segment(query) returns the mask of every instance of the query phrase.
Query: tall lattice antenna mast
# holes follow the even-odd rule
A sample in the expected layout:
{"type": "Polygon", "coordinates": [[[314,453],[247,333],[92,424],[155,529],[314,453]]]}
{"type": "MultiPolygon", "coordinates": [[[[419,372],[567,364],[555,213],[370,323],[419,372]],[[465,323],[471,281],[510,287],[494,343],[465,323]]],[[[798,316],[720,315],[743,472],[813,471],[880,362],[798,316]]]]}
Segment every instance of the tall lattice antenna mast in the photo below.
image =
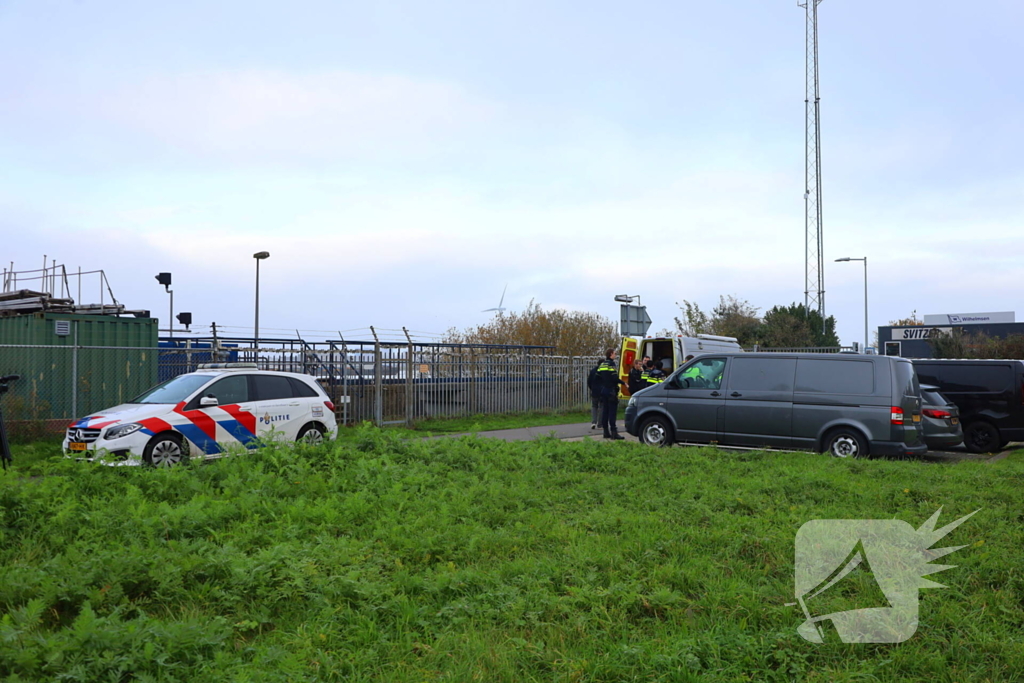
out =
{"type": "Polygon", "coordinates": [[[797,5],[806,9],[806,32],[805,163],[805,305],[808,311],[815,310],[825,317],[821,173],[820,128],[817,9],[822,0],[807,0],[797,5]]]}

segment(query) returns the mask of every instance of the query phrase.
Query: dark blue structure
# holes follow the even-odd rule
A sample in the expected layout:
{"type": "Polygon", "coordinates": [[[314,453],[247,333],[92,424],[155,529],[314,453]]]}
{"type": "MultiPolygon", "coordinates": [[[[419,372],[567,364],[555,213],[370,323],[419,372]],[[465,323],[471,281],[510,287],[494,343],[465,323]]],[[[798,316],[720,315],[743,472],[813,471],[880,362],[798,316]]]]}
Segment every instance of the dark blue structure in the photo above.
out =
{"type": "Polygon", "coordinates": [[[913,326],[883,326],[878,328],[879,352],[885,355],[913,358],[933,358],[932,347],[928,340],[933,334],[940,333],[948,334],[954,330],[959,330],[966,335],[981,333],[991,338],[1003,338],[1013,335],[1024,335],[1024,322],[1018,323],[999,323],[934,326],[929,325],[913,326]]]}

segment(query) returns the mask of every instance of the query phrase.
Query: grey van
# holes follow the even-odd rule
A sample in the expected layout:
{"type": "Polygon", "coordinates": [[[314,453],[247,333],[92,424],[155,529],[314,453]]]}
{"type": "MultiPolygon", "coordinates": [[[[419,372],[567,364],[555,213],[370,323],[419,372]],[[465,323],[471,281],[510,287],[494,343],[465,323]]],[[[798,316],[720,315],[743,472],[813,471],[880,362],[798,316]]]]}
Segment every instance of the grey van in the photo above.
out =
{"type": "Polygon", "coordinates": [[[626,430],[647,444],[665,446],[677,442],[814,450],[840,457],[864,457],[868,455],[920,455],[928,451],[922,436],[920,389],[912,362],[898,357],[845,354],[725,353],[700,356],[679,368],[666,381],[638,392],[628,403],[625,418],[626,430]]]}

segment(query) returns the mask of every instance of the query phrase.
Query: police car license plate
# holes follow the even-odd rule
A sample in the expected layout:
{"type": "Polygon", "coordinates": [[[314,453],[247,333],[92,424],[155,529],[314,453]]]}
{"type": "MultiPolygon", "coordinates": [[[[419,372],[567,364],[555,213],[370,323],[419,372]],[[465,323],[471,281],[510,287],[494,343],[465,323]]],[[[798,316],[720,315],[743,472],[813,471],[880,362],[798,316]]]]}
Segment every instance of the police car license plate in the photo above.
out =
{"type": "Polygon", "coordinates": [[[951,424],[955,425],[959,423],[959,419],[957,417],[953,417],[952,419],[951,417],[951,424]]]}
{"type": "Polygon", "coordinates": [[[86,451],[88,446],[84,443],[79,443],[73,442],[69,444],[69,451],[86,451]]]}
{"type": "Polygon", "coordinates": [[[914,414],[912,418],[913,422],[917,423],[921,421],[921,415],[919,414],[914,414]]]}

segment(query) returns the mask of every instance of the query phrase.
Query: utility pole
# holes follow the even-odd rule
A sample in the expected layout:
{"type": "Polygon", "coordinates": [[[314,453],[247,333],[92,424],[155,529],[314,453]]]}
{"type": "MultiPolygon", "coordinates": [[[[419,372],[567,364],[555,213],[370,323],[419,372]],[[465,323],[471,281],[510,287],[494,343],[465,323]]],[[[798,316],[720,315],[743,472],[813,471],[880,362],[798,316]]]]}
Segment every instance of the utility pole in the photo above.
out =
{"type": "Polygon", "coordinates": [[[820,106],[818,48],[817,7],[823,0],[806,0],[799,6],[806,9],[805,138],[805,305],[809,313],[813,309],[825,318],[821,169],[820,134],[820,106]]]}

